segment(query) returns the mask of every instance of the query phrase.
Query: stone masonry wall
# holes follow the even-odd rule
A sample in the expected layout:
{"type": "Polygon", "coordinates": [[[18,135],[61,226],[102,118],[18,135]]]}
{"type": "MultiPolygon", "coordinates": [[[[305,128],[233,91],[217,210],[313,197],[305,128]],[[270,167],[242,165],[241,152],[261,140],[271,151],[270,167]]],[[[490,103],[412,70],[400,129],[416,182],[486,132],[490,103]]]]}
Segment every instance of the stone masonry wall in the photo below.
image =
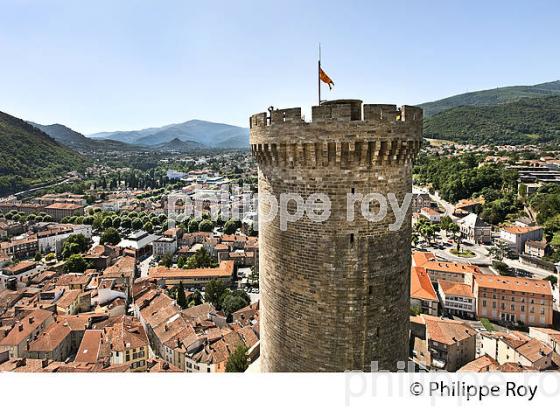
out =
{"type": "MultiPolygon", "coordinates": [[[[332,203],[330,219],[321,223],[313,222],[306,216],[281,231],[278,217],[268,224],[259,224],[261,308],[261,363],[263,371],[313,372],[322,371],[369,370],[372,361],[378,361],[380,369],[395,370],[397,361],[406,361],[408,352],[411,213],[410,207],[401,229],[393,233],[387,228],[395,219],[391,210],[382,222],[370,222],[361,215],[359,204],[355,206],[354,222],[347,221],[347,193],[395,193],[400,205],[411,188],[412,161],[420,148],[422,129],[422,110],[406,106],[398,110],[393,105],[363,105],[357,99],[325,103],[312,109],[313,122],[302,121],[300,108],[272,111],[269,117],[265,113],[251,116],[251,149],[259,165],[259,194],[266,193],[279,197],[280,193],[298,193],[305,199],[313,193],[327,193],[332,203]]],[[[288,208],[292,213],[295,205],[292,200],[288,208]]]]}

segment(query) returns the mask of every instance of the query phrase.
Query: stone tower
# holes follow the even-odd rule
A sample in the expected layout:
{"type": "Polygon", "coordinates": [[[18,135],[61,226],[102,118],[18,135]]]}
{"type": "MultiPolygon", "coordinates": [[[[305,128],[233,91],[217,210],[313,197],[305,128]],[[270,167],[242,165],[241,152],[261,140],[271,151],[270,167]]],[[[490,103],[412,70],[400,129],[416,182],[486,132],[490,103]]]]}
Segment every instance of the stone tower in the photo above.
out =
{"type": "MultiPolygon", "coordinates": [[[[296,193],[305,198],[314,193],[326,193],[331,201],[331,215],[325,222],[313,222],[307,215],[281,229],[278,216],[269,223],[259,223],[261,310],[261,367],[264,372],[315,372],[322,371],[369,370],[372,362],[377,360],[379,369],[396,370],[398,361],[406,361],[408,354],[411,222],[411,211],[409,206],[403,225],[395,231],[388,228],[396,219],[390,208],[386,218],[378,222],[372,222],[363,216],[357,203],[354,221],[348,221],[347,194],[394,193],[400,204],[411,189],[412,161],[419,150],[422,136],[422,109],[410,106],[364,104],[359,100],[334,100],[312,107],[312,122],[302,120],[301,108],[280,109],[253,115],[250,119],[250,140],[252,153],[259,165],[258,180],[259,195],[266,194],[279,198],[282,193],[296,193]]],[[[270,212],[268,206],[259,200],[259,213],[270,212]]],[[[288,211],[294,213],[296,205],[292,200],[288,205],[288,211]]],[[[371,213],[378,202],[372,202],[371,213]]]]}

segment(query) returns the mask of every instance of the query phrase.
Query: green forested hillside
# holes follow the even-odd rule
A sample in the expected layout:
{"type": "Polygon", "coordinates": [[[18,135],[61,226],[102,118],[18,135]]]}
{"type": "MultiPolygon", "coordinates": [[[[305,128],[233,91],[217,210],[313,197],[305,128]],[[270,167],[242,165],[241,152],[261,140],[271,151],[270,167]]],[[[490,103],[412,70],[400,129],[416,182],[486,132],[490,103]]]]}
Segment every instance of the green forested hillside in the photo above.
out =
{"type": "Polygon", "coordinates": [[[443,111],[461,106],[484,106],[504,104],[514,102],[523,98],[538,98],[556,95],[560,95],[560,81],[555,81],[529,86],[512,86],[472,92],[456,95],[432,102],[425,103],[419,105],[424,111],[424,117],[427,118],[443,111]]]}
{"type": "Polygon", "coordinates": [[[81,171],[87,162],[83,157],[71,150],[61,146],[43,132],[22,120],[4,113],[0,112],[0,195],[13,193],[41,183],[52,181],[63,176],[69,171],[75,170],[81,171]]]}
{"type": "Polygon", "coordinates": [[[428,138],[446,139],[464,143],[501,145],[505,144],[520,145],[518,144],[560,142],[560,95],[541,98],[528,98],[510,103],[492,106],[476,107],[456,107],[440,113],[424,120],[424,136],[428,138]]]}

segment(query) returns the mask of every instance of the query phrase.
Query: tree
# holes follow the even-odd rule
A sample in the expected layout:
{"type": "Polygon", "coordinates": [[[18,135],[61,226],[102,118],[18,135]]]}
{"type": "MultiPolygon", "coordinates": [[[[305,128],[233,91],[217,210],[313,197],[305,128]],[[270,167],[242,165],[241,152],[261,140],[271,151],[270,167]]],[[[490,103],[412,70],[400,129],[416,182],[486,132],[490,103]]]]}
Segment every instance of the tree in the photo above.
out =
{"type": "Polygon", "coordinates": [[[232,292],[223,298],[222,304],[222,308],[225,314],[229,316],[236,311],[243,308],[249,304],[243,297],[236,295],[232,292]]]}
{"type": "Polygon", "coordinates": [[[117,229],[120,227],[122,221],[120,217],[114,217],[112,221],[112,226],[117,229]]]}
{"type": "Polygon", "coordinates": [[[546,280],[550,281],[553,286],[557,285],[558,279],[555,275],[550,275],[546,277],[545,276],[545,280],[546,280]]]}
{"type": "Polygon", "coordinates": [[[176,296],[177,304],[183,309],[184,309],[188,307],[188,303],[187,301],[182,281],[181,283],[180,281],[177,290],[177,298],[176,296]]]}
{"type": "Polygon", "coordinates": [[[77,244],[79,248],[79,252],[84,252],[88,249],[89,245],[89,240],[82,234],[73,234],[68,237],[64,243],[73,243],[77,244]]]}
{"type": "Polygon", "coordinates": [[[460,231],[460,226],[455,223],[451,223],[449,226],[448,230],[452,233],[457,245],[457,252],[460,252],[461,240],[462,237],[460,231]]]}
{"type": "Polygon", "coordinates": [[[42,257],[42,254],[39,252],[38,251],[35,255],[34,260],[38,262],[41,261],[42,257]]]}
{"type": "Polygon", "coordinates": [[[51,261],[55,259],[56,259],[56,257],[55,253],[51,253],[53,252],[49,253],[45,256],[45,261],[51,261]]]}
{"type": "Polygon", "coordinates": [[[221,309],[221,302],[223,295],[227,288],[223,281],[214,279],[210,281],[206,284],[205,295],[205,301],[213,305],[217,310],[221,309]]]}
{"type": "Polygon", "coordinates": [[[241,289],[237,289],[233,291],[232,290],[231,295],[234,296],[239,297],[243,299],[246,303],[248,306],[251,302],[250,296],[243,290],[241,289]]]}
{"type": "Polygon", "coordinates": [[[190,233],[198,231],[199,223],[200,222],[195,219],[194,218],[190,220],[188,224],[188,232],[190,233]]]}
{"type": "Polygon", "coordinates": [[[123,217],[121,220],[120,226],[125,229],[127,229],[131,228],[132,224],[132,222],[130,218],[128,217],[123,217]]]}
{"type": "Polygon", "coordinates": [[[67,259],[71,256],[80,253],[80,249],[78,244],[72,242],[68,242],[66,243],[65,243],[61,252],[61,255],[63,259],[67,259]]]}
{"type": "Polygon", "coordinates": [[[453,223],[451,217],[450,217],[446,215],[442,217],[441,216],[440,224],[440,228],[445,231],[447,231],[452,223],[453,223]]]}
{"type": "Polygon", "coordinates": [[[178,258],[177,265],[178,267],[182,269],[186,266],[187,262],[187,258],[183,257],[185,256],[181,256],[178,258]]]}
{"type": "Polygon", "coordinates": [[[230,235],[235,233],[238,228],[238,224],[236,221],[229,219],[224,225],[224,233],[230,235]]]}
{"type": "Polygon", "coordinates": [[[136,218],[132,220],[132,225],[131,223],[132,229],[137,230],[141,228],[143,224],[141,219],[140,218],[136,218]]]}
{"type": "Polygon", "coordinates": [[[500,261],[494,260],[492,263],[492,267],[498,271],[500,275],[507,276],[514,276],[514,275],[510,267],[505,263],[500,261]]]}
{"type": "Polygon", "coordinates": [[[121,238],[119,232],[114,228],[110,227],[104,231],[100,238],[100,244],[106,244],[117,245],[121,240],[121,238]]]}
{"type": "Polygon", "coordinates": [[[241,373],[246,371],[249,365],[247,357],[247,349],[244,345],[240,344],[231,355],[230,355],[226,364],[226,372],[239,372],[241,373]]]}
{"type": "Polygon", "coordinates": [[[64,244],[61,253],[62,258],[66,259],[75,254],[78,254],[86,251],[89,246],[89,242],[87,238],[82,234],[73,234],[68,237],[64,242],[64,244]]]}
{"type": "Polygon", "coordinates": [[[214,225],[212,221],[208,219],[204,219],[199,223],[198,227],[198,230],[204,232],[210,232],[213,230],[214,226],[214,225]]]}
{"type": "Polygon", "coordinates": [[[194,291],[187,299],[188,307],[197,306],[203,303],[203,298],[201,293],[197,290],[194,291]]]}
{"type": "Polygon", "coordinates": [[[74,254],[69,257],[66,261],[64,265],[64,271],[67,272],[76,272],[83,273],[88,267],[88,265],[86,261],[82,256],[78,254],[74,254]]]}
{"type": "Polygon", "coordinates": [[[143,226],[143,230],[147,232],[152,233],[154,228],[152,223],[149,221],[147,221],[143,226]]]}
{"type": "Polygon", "coordinates": [[[169,253],[165,253],[162,257],[161,261],[161,265],[166,266],[164,267],[169,268],[172,266],[173,262],[173,258],[171,254],[169,253]]]}
{"type": "Polygon", "coordinates": [[[195,253],[195,254],[188,258],[185,265],[185,268],[190,269],[201,268],[205,268],[214,266],[215,264],[211,257],[204,248],[199,248],[195,253]]]}
{"type": "Polygon", "coordinates": [[[113,226],[113,222],[112,218],[108,216],[109,217],[105,217],[102,222],[102,227],[106,229],[113,226]]]}

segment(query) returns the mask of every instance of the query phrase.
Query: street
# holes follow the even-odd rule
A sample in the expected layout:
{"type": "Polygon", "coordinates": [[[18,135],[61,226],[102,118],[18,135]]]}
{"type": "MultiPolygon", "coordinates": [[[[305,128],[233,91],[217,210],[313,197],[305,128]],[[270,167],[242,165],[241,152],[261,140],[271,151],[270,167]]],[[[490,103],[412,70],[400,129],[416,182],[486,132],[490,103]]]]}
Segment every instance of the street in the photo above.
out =
{"type": "Polygon", "coordinates": [[[150,262],[152,262],[154,258],[152,254],[151,256],[145,259],[139,263],[140,277],[143,278],[147,277],[148,275],[149,270],[150,266],[150,262]]]}

